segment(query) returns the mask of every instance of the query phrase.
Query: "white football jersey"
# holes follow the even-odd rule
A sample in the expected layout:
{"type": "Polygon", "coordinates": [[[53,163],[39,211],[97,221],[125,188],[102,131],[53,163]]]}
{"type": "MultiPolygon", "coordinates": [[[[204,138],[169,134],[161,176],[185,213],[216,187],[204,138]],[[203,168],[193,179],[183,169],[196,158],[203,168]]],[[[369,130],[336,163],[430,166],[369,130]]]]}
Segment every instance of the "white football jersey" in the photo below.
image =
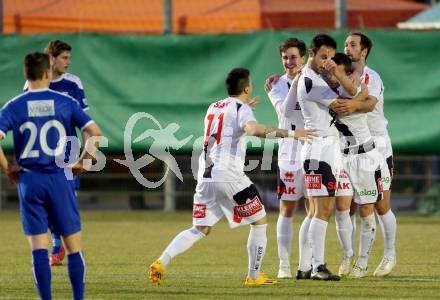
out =
{"type": "MultiPolygon", "coordinates": [[[[367,121],[367,114],[360,112],[354,112],[346,116],[338,116],[335,125],[338,130],[343,143],[342,147],[345,148],[356,146],[364,143],[372,139],[369,129],[367,121]]],[[[338,90],[339,95],[345,98],[350,98],[343,88],[339,85],[338,90]]]]}
{"type": "Polygon", "coordinates": [[[256,121],[253,112],[250,106],[235,98],[230,97],[225,99],[211,104],[207,111],[204,122],[204,133],[205,137],[204,148],[199,159],[199,165],[198,180],[210,182],[231,182],[239,179],[245,176],[244,171],[244,167],[246,150],[245,133],[244,128],[247,122],[256,121]]]}
{"type": "MultiPolygon", "coordinates": [[[[271,90],[268,94],[270,100],[276,111],[279,123],[279,128],[289,130],[304,129],[304,120],[301,109],[296,97],[286,98],[292,85],[292,80],[288,78],[286,74],[285,74],[274,84],[271,90]],[[286,103],[287,100],[291,103],[286,103]]],[[[282,139],[279,139],[278,160],[279,163],[287,162],[291,162],[299,159],[299,148],[300,143],[295,138],[286,138],[282,139]]]]}
{"type": "Polygon", "coordinates": [[[363,73],[361,77],[361,82],[368,86],[368,94],[377,98],[377,102],[373,111],[367,114],[367,118],[368,124],[370,131],[373,136],[388,136],[387,126],[388,122],[384,115],[384,96],[383,98],[384,88],[383,83],[378,73],[367,66],[365,66],[363,73]]]}
{"type": "Polygon", "coordinates": [[[337,95],[328,85],[321,76],[309,67],[307,66],[302,69],[302,74],[299,80],[298,87],[298,100],[302,109],[305,126],[306,129],[316,129],[315,133],[320,137],[333,136],[338,137],[338,132],[334,124],[336,114],[330,112],[329,106],[337,96],[337,95]]]}

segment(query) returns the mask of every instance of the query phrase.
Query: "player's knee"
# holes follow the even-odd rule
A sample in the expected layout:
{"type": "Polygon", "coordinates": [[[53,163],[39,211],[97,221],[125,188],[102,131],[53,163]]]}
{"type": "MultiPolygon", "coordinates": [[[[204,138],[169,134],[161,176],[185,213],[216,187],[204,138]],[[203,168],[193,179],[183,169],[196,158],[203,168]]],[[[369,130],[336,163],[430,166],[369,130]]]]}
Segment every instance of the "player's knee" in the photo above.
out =
{"type": "Polygon", "coordinates": [[[280,215],[282,215],[284,217],[292,217],[295,212],[296,208],[296,201],[287,201],[281,200],[280,205],[280,215]]]}
{"type": "Polygon", "coordinates": [[[263,225],[267,224],[267,217],[265,216],[260,219],[250,224],[253,225],[263,225]]]}
{"type": "Polygon", "coordinates": [[[374,210],[374,205],[372,204],[368,204],[364,205],[360,205],[359,208],[359,213],[362,218],[365,218],[373,214],[374,210]]]}
{"type": "Polygon", "coordinates": [[[390,201],[390,192],[388,191],[384,191],[384,198],[376,203],[375,206],[375,208],[379,215],[383,215],[387,213],[391,208],[390,201]]]}
{"type": "Polygon", "coordinates": [[[338,211],[345,211],[350,209],[351,199],[351,197],[336,197],[336,199],[335,206],[338,211]]]}
{"type": "Polygon", "coordinates": [[[68,236],[62,236],[63,243],[65,247],[67,254],[74,253],[82,251],[82,245],[81,236],[81,232],[77,232],[68,236]]]}
{"type": "Polygon", "coordinates": [[[213,227],[207,226],[195,226],[195,227],[198,231],[202,233],[206,236],[209,235],[210,231],[211,233],[211,228],[213,227]]]}

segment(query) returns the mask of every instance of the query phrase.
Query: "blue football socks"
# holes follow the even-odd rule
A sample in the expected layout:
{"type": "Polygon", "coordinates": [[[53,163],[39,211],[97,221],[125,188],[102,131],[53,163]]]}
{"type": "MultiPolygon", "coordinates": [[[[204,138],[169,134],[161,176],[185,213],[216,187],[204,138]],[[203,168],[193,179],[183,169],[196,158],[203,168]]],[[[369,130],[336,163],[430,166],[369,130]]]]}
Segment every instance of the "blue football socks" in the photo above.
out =
{"type": "Polygon", "coordinates": [[[48,250],[46,249],[37,249],[32,251],[33,265],[33,272],[35,280],[36,285],[38,289],[41,299],[46,300],[51,300],[51,272],[49,263],[48,250]]]}
{"type": "Polygon", "coordinates": [[[85,279],[86,269],[85,262],[83,256],[81,252],[78,252],[67,255],[67,260],[68,272],[72,287],[73,293],[73,300],[80,300],[84,299],[84,295],[85,279]]]}

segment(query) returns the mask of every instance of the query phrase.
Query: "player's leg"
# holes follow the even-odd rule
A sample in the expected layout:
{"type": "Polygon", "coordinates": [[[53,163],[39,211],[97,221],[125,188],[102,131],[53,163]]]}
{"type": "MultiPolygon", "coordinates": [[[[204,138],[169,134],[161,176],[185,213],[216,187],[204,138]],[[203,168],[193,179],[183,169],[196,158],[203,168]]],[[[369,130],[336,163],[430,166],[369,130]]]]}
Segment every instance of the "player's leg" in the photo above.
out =
{"type": "Polygon", "coordinates": [[[356,223],[356,212],[358,208],[358,204],[354,201],[351,202],[350,211],[350,217],[353,229],[352,234],[352,247],[353,253],[355,253],[355,249],[356,231],[357,228],[356,223]]]}
{"type": "Polygon", "coordinates": [[[367,271],[369,255],[370,255],[372,247],[374,243],[376,231],[376,222],[374,214],[374,204],[364,204],[359,206],[359,212],[361,220],[360,233],[359,251],[359,255],[353,268],[350,274],[350,277],[355,278],[360,278],[365,276],[367,271]]]}
{"type": "Polygon", "coordinates": [[[176,256],[186,251],[192,247],[195,243],[210,233],[211,227],[209,226],[194,226],[181,232],[177,235],[174,238],[171,242],[162,253],[159,258],[150,265],[148,273],[149,273],[149,277],[153,284],[159,284],[163,278],[164,273],[170,261],[176,256]]]}
{"type": "MultiPolygon", "coordinates": [[[[62,264],[62,262],[65,256],[65,251],[61,236],[52,232],[51,231],[52,241],[52,250],[50,256],[50,262],[51,266],[63,265],[62,264]]],[[[77,175],[73,180],[69,180],[69,183],[71,183],[75,191],[75,197],[77,197],[77,191],[79,190],[80,182],[79,178],[77,175]]]]}
{"type": "Polygon", "coordinates": [[[280,278],[291,278],[290,262],[293,232],[293,219],[297,206],[297,201],[303,197],[303,174],[302,170],[293,170],[293,168],[287,169],[279,167],[277,176],[278,182],[277,188],[278,192],[278,198],[280,202],[280,209],[277,222],[277,240],[279,263],[279,271],[277,277],[280,278]]]}
{"type": "Polygon", "coordinates": [[[33,172],[21,172],[17,186],[21,212],[21,218],[23,230],[29,241],[32,252],[32,265],[35,282],[39,294],[42,299],[51,299],[51,269],[50,271],[48,248],[49,241],[47,233],[48,229],[48,216],[46,196],[46,188],[49,184],[47,177],[33,172]]]}
{"type": "Polygon", "coordinates": [[[278,247],[279,267],[278,278],[291,278],[290,263],[291,252],[293,232],[293,217],[297,207],[297,201],[292,201],[280,200],[280,211],[277,222],[277,243],[278,247]]]}
{"type": "Polygon", "coordinates": [[[67,269],[72,289],[73,299],[77,300],[84,299],[85,285],[86,265],[82,251],[81,230],[81,224],[80,217],[76,195],[74,188],[71,182],[67,180],[63,173],[58,174],[51,174],[52,184],[50,196],[51,208],[49,215],[49,221],[51,225],[52,233],[58,234],[62,236],[62,240],[67,252],[67,269]]]}
{"type": "Polygon", "coordinates": [[[325,250],[325,241],[328,222],[334,207],[335,197],[329,196],[312,196],[315,208],[315,214],[311,222],[309,230],[309,238],[312,248],[312,262],[313,268],[311,278],[318,280],[340,280],[339,276],[333,274],[327,269],[324,258],[325,250]]]}
{"type": "Polygon", "coordinates": [[[266,251],[267,239],[266,231],[267,225],[266,212],[259,193],[254,184],[250,181],[248,177],[244,177],[234,182],[224,183],[219,183],[218,186],[220,187],[218,193],[222,193],[218,198],[219,203],[232,228],[245,225],[250,224],[250,229],[247,242],[248,262],[248,273],[245,281],[245,285],[268,285],[277,284],[276,280],[267,278],[265,274],[260,272],[264,256],[266,251]]]}
{"type": "Polygon", "coordinates": [[[81,231],[76,233],[65,236],[62,237],[64,245],[65,245],[67,254],[67,263],[68,273],[72,288],[73,294],[73,299],[77,300],[84,299],[85,281],[86,267],[85,260],[82,251],[81,231]]]}
{"type": "Polygon", "coordinates": [[[44,300],[51,299],[51,272],[49,262],[48,250],[47,250],[49,242],[48,237],[46,232],[42,234],[32,235],[28,236],[28,240],[32,251],[32,258],[33,272],[36,285],[39,292],[40,297],[44,300]]]}
{"type": "MultiPolygon", "coordinates": [[[[396,263],[396,253],[395,246],[397,225],[396,218],[391,209],[391,187],[393,171],[393,158],[391,154],[386,160],[386,165],[383,163],[382,173],[383,171],[382,181],[384,192],[383,191],[384,196],[383,200],[377,202],[375,207],[381,227],[384,243],[384,255],[381,262],[374,272],[374,276],[387,276],[392,270],[396,263]]],[[[391,146],[389,145],[390,150],[387,152],[392,153],[391,146]]]]}
{"type": "Polygon", "coordinates": [[[335,200],[335,194],[337,187],[337,171],[341,164],[341,156],[338,142],[333,137],[329,137],[320,142],[310,144],[310,146],[302,148],[303,165],[305,176],[305,180],[308,196],[313,202],[315,212],[309,227],[308,238],[312,248],[312,271],[311,278],[317,280],[340,280],[340,277],[331,273],[326,267],[324,258],[326,233],[329,219],[333,211],[335,200]]]}
{"type": "Polygon", "coordinates": [[[307,213],[300,227],[299,234],[299,261],[296,279],[311,279],[312,263],[312,251],[311,244],[308,239],[308,234],[311,222],[313,218],[315,212],[314,208],[313,201],[307,198],[304,199],[306,213],[307,213]]]}
{"type": "Polygon", "coordinates": [[[391,189],[393,174],[393,154],[391,142],[389,136],[379,136],[375,138],[375,143],[378,147],[378,150],[384,159],[382,162],[382,182],[384,193],[384,199],[376,203],[376,211],[378,215],[379,222],[381,226],[384,243],[384,257],[374,273],[375,276],[386,276],[391,272],[396,263],[396,251],[395,247],[397,226],[396,217],[391,209],[391,189]]]}
{"type": "Polygon", "coordinates": [[[343,258],[339,270],[338,274],[341,276],[345,276],[349,274],[351,269],[354,254],[352,246],[353,245],[352,240],[353,226],[350,217],[350,207],[352,200],[352,195],[348,196],[337,196],[336,199],[335,220],[336,226],[336,230],[340,245],[343,251],[343,258]]]}
{"type": "Polygon", "coordinates": [[[396,218],[390,207],[390,201],[391,191],[387,189],[384,193],[384,199],[376,203],[375,207],[379,218],[379,223],[380,223],[383,236],[384,244],[384,255],[380,263],[374,272],[374,276],[385,276],[389,274],[395,266],[396,262],[396,252],[395,248],[396,232],[397,225],[396,218]]]}
{"type": "Polygon", "coordinates": [[[61,265],[65,255],[65,250],[62,241],[61,236],[54,233],[51,233],[52,241],[52,250],[50,256],[50,265],[53,266],[57,266],[61,265]]]}
{"type": "Polygon", "coordinates": [[[170,261],[176,256],[188,250],[197,242],[209,234],[211,229],[224,215],[220,207],[216,201],[216,192],[215,183],[208,183],[202,182],[197,184],[196,191],[194,195],[193,214],[193,226],[177,234],[171,242],[162,253],[149,267],[148,273],[150,279],[153,284],[159,284],[163,278],[166,269],[170,261]]]}

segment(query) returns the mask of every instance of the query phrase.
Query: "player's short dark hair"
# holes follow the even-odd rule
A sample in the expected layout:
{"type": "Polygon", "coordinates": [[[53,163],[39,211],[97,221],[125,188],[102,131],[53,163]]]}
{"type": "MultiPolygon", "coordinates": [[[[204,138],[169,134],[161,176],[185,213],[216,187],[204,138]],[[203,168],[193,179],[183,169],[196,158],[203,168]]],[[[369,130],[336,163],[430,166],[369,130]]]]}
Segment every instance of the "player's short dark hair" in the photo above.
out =
{"type": "Polygon", "coordinates": [[[335,40],[330,36],[326,34],[322,33],[315,35],[311,43],[310,47],[315,55],[322,46],[326,46],[330,48],[335,49],[337,48],[337,44],[335,40]]]}
{"type": "Polygon", "coordinates": [[[352,72],[352,62],[350,58],[350,57],[343,53],[336,53],[334,57],[331,59],[338,65],[343,65],[345,70],[346,74],[348,74],[352,72]]]}
{"type": "Polygon", "coordinates": [[[229,96],[237,96],[243,93],[244,89],[249,86],[250,82],[249,78],[250,74],[249,70],[245,68],[236,68],[232,70],[231,70],[226,77],[225,82],[227,90],[229,96]]]}
{"type": "Polygon", "coordinates": [[[45,53],[50,55],[54,57],[56,57],[62,53],[64,51],[71,51],[72,49],[72,47],[67,43],[60,40],[52,40],[54,41],[50,41],[44,50],[45,53]]]}
{"type": "Polygon", "coordinates": [[[295,38],[288,38],[280,44],[279,49],[280,54],[281,56],[283,51],[284,52],[289,48],[291,48],[296,47],[298,50],[302,58],[306,53],[306,45],[303,40],[302,40],[295,38]]]}
{"type": "Polygon", "coordinates": [[[25,78],[30,81],[40,80],[43,79],[44,72],[50,70],[50,62],[49,55],[45,53],[37,52],[32,52],[34,53],[27,54],[24,59],[24,68],[25,78]]]}
{"type": "Polygon", "coordinates": [[[361,50],[367,49],[367,53],[365,59],[366,60],[373,46],[373,43],[371,39],[369,38],[364,34],[360,32],[351,32],[350,35],[359,36],[360,38],[360,42],[361,50]]]}

